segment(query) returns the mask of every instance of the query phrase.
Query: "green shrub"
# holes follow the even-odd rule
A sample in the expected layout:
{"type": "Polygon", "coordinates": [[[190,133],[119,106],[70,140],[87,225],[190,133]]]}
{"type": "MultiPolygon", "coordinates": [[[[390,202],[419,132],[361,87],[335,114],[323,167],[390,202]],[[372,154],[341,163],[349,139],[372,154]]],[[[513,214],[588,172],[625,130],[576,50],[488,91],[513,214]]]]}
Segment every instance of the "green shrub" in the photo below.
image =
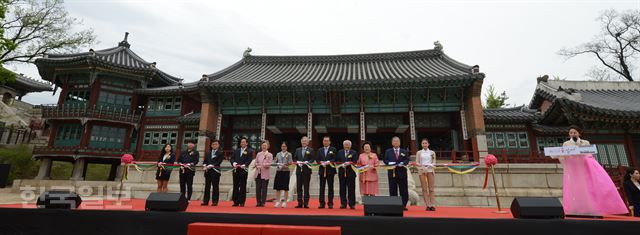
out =
{"type": "Polygon", "coordinates": [[[8,183],[11,185],[14,179],[34,178],[37,174],[38,170],[39,162],[32,160],[32,150],[25,145],[21,145],[16,147],[10,148],[0,148],[0,163],[5,164],[11,164],[11,169],[9,174],[8,183]]]}

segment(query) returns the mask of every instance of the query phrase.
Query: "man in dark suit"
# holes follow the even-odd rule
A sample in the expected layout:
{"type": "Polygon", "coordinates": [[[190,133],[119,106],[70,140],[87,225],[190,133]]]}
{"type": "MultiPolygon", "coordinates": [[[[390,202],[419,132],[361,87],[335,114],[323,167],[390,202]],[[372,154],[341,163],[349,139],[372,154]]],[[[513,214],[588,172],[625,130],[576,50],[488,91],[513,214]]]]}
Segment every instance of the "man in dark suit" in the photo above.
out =
{"type": "Polygon", "coordinates": [[[253,158],[253,150],[248,145],[248,140],[245,136],[240,139],[240,148],[237,148],[234,152],[231,161],[234,168],[233,177],[233,187],[232,198],[234,207],[239,206],[244,207],[246,199],[246,188],[248,173],[248,167],[251,162],[253,158]]]}
{"type": "Polygon", "coordinates": [[[313,162],[313,148],[308,147],[309,141],[308,137],[304,136],[301,140],[301,147],[297,148],[293,157],[293,161],[297,163],[296,172],[297,193],[298,205],[294,208],[309,208],[308,204],[310,199],[309,188],[311,174],[312,172],[310,167],[305,164],[313,162]]]}
{"type": "Polygon", "coordinates": [[[356,199],[355,185],[356,183],[356,173],[350,165],[356,165],[358,160],[359,155],[355,150],[351,149],[352,145],[351,140],[345,140],[343,143],[343,149],[338,151],[336,158],[336,162],[340,163],[343,167],[338,167],[338,175],[340,191],[340,198],[341,204],[340,208],[345,209],[348,205],[351,209],[355,209],[356,199]]]}
{"type": "Polygon", "coordinates": [[[211,196],[211,188],[213,188],[212,205],[217,206],[219,198],[219,184],[221,173],[219,172],[219,168],[224,159],[224,154],[222,150],[219,149],[220,145],[218,140],[211,140],[210,146],[210,150],[206,152],[204,158],[203,162],[205,181],[205,187],[204,192],[203,201],[202,205],[208,205],[209,200],[211,196]]]}
{"type": "Polygon", "coordinates": [[[396,166],[395,169],[388,170],[389,190],[391,196],[398,196],[398,188],[404,205],[404,210],[407,210],[407,205],[409,197],[408,192],[408,185],[407,166],[410,160],[410,155],[408,151],[404,149],[400,148],[400,138],[395,135],[392,139],[392,148],[386,150],[384,158],[384,164],[389,165],[396,166]]]}
{"type": "Polygon", "coordinates": [[[195,166],[199,161],[199,154],[197,150],[195,150],[195,142],[192,140],[187,140],[187,150],[182,152],[178,164],[184,165],[181,167],[179,177],[180,191],[183,196],[186,196],[187,200],[190,200],[192,195],[193,189],[193,180],[195,173],[195,166]]]}
{"type": "Polygon", "coordinates": [[[335,168],[331,167],[329,164],[335,162],[335,157],[337,152],[335,148],[330,146],[331,145],[331,141],[329,136],[323,136],[323,147],[319,149],[318,148],[316,160],[318,164],[320,164],[318,172],[320,182],[319,199],[320,204],[319,207],[321,209],[325,208],[325,184],[328,189],[328,199],[326,204],[328,205],[329,209],[333,209],[334,187],[334,180],[336,172],[335,168]]]}

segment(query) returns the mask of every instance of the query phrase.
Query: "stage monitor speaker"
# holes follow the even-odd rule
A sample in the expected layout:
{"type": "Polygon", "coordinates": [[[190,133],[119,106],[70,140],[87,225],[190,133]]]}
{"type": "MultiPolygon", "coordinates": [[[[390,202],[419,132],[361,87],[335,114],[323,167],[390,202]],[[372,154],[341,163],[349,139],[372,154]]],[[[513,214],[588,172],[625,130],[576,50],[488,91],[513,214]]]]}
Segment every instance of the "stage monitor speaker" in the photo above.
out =
{"type": "Polygon", "coordinates": [[[512,214],[514,218],[532,218],[543,219],[564,218],[564,211],[562,205],[558,199],[554,197],[516,197],[512,202],[510,209],[512,214]]]}
{"type": "Polygon", "coordinates": [[[182,194],[178,193],[151,193],[146,200],[145,209],[149,211],[185,211],[188,205],[188,201],[182,194]]]}
{"type": "Polygon", "coordinates": [[[364,214],[366,216],[397,216],[402,217],[404,208],[401,198],[396,196],[363,196],[364,214]]]}
{"type": "Polygon", "coordinates": [[[11,165],[9,164],[0,164],[0,188],[5,188],[7,185],[8,180],[11,167],[11,165]]]}
{"type": "Polygon", "coordinates": [[[46,191],[41,194],[36,202],[37,208],[56,209],[74,209],[79,207],[82,201],[81,197],[74,192],[71,192],[67,190],[52,190],[50,191],[46,191]]]}

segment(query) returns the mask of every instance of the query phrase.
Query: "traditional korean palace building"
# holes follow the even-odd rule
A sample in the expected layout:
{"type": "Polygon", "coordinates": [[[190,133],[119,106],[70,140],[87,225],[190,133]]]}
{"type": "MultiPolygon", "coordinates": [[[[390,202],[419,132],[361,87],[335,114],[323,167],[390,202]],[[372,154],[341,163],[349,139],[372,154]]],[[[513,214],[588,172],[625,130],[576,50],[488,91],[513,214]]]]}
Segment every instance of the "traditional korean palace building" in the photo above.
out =
{"type": "Polygon", "coordinates": [[[316,56],[251,56],[249,48],[239,61],[217,72],[204,75],[196,82],[185,82],[158,69],[155,62],[147,62],[132,51],[126,37],[117,47],[74,54],[48,55],[35,61],[43,79],[52,82],[61,95],[56,104],[41,106],[51,132],[49,146],[34,149],[34,157],[43,160],[38,179],[49,179],[52,161],[74,161],[73,179],[83,180],[88,164],[112,164],[111,180],[115,177],[122,153],[133,153],[138,160],[156,160],[163,144],[168,143],[183,151],[187,140],[196,140],[201,155],[211,139],[220,139],[226,152],[236,148],[239,138],[246,135],[255,149],[261,139],[270,139],[272,151],[279,151],[279,143],[288,142],[290,150],[297,147],[302,136],[310,136],[312,147],[320,147],[323,136],[328,135],[338,148],[346,138],[353,141],[356,149],[365,141],[373,142],[375,150],[380,152],[389,147],[392,136],[399,136],[403,141],[402,145],[415,153],[421,138],[429,138],[440,159],[463,160],[478,160],[489,152],[514,162],[546,162],[539,149],[545,146],[558,146],[566,137],[566,126],[576,123],[588,128],[587,138],[600,145],[607,154],[602,156],[612,164],[635,165],[638,123],[640,85],[621,86],[599,92],[589,90],[580,82],[540,80],[533,99],[527,108],[521,107],[482,111],[481,90],[484,77],[477,66],[466,65],[447,56],[437,41],[433,50],[364,54],[316,56]],[[626,105],[615,99],[632,98],[636,103],[626,105]],[[630,95],[622,98],[619,92],[630,95]],[[595,108],[589,101],[600,105],[595,108]]]}

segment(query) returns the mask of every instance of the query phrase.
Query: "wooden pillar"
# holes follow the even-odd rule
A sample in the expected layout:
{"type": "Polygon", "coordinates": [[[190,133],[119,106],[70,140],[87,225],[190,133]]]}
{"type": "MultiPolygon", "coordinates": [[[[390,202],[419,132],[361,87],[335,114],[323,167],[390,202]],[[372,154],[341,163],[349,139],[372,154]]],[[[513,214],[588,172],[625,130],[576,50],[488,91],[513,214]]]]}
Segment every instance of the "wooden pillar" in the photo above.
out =
{"type": "Polygon", "coordinates": [[[57,131],[59,124],[56,122],[52,122],[49,128],[49,133],[48,146],[54,146],[56,135],[58,134],[57,131]]]}
{"type": "Polygon", "coordinates": [[[100,79],[99,81],[97,72],[93,71],[91,71],[89,77],[90,75],[90,81],[89,87],[90,85],[90,96],[87,105],[88,108],[95,107],[97,103],[100,91],[100,79]]]}
{"type": "Polygon", "coordinates": [[[120,167],[120,163],[112,163],[110,169],[109,175],[108,177],[108,181],[114,181],[116,179],[119,167],[120,167]]]}
{"type": "Polygon", "coordinates": [[[468,89],[470,94],[465,101],[464,107],[468,138],[470,138],[473,152],[474,161],[482,161],[488,153],[485,131],[483,112],[481,100],[482,80],[476,80],[468,89]]]}
{"type": "Polygon", "coordinates": [[[88,147],[91,134],[91,130],[93,126],[94,125],[87,122],[83,123],[81,121],[81,125],[83,125],[83,134],[82,134],[79,147],[88,147]]]}
{"type": "Polygon", "coordinates": [[[527,125],[527,134],[529,138],[528,137],[530,144],[529,142],[530,152],[530,158],[538,160],[538,151],[537,138],[534,133],[533,128],[531,125],[527,125]]]}
{"type": "Polygon", "coordinates": [[[626,144],[628,151],[629,149],[628,155],[627,153],[629,163],[631,167],[638,168],[638,163],[636,160],[636,150],[632,139],[630,134],[628,132],[624,134],[625,142],[625,146],[626,144]]]}

